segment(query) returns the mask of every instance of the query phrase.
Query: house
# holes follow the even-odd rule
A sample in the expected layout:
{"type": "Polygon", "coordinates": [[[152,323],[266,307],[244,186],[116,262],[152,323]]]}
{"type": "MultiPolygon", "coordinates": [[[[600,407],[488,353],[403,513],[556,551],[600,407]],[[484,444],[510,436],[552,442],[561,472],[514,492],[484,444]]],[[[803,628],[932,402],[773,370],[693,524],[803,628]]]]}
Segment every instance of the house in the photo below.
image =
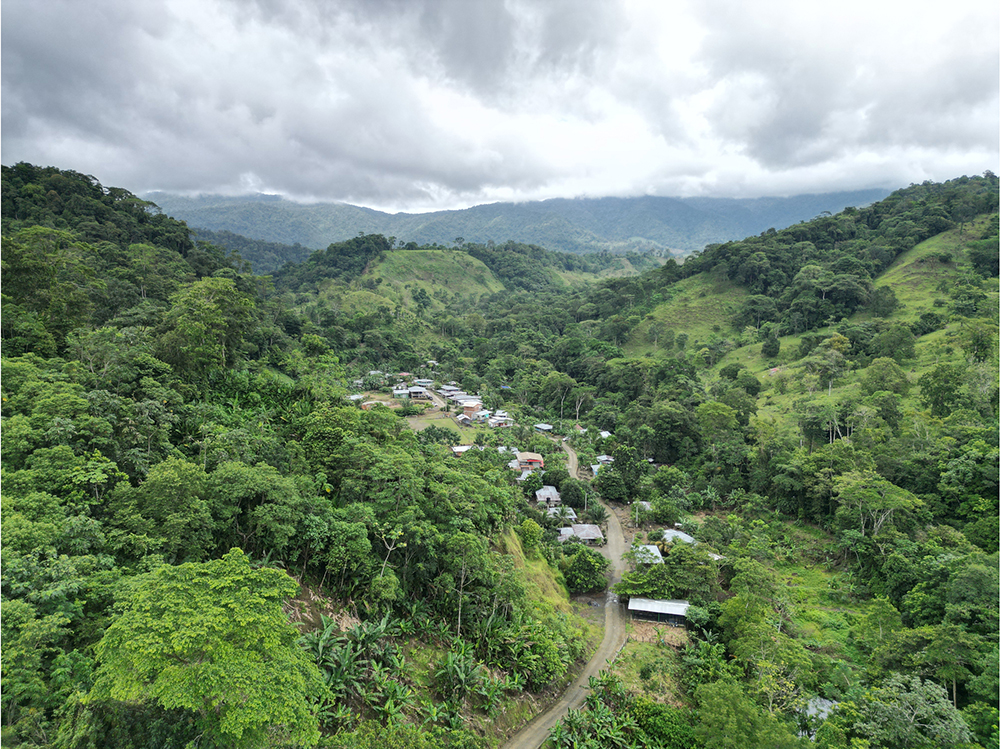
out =
{"type": "Polygon", "coordinates": [[[635,545],[631,548],[634,551],[637,563],[646,565],[653,564],[665,564],[660,549],[654,545],[635,545]]]}
{"type": "Polygon", "coordinates": [[[451,448],[454,455],[458,456],[462,455],[469,450],[474,448],[474,445],[458,445],[451,448]]]}
{"type": "Polygon", "coordinates": [[[543,485],[543,487],[535,492],[536,501],[541,504],[544,503],[549,506],[556,505],[561,503],[561,499],[559,494],[555,487],[550,485],[543,485]]]}
{"type": "Polygon", "coordinates": [[[421,386],[412,386],[408,388],[408,394],[411,399],[428,400],[430,396],[427,390],[421,386]]]}
{"type": "Polygon", "coordinates": [[[360,394],[353,394],[348,396],[347,395],[347,399],[353,402],[363,401],[366,395],[360,394]]]}
{"type": "Polygon", "coordinates": [[[548,424],[544,423],[540,423],[534,425],[535,430],[544,433],[548,433],[552,432],[554,428],[553,425],[548,424]]]}
{"type": "Polygon", "coordinates": [[[435,367],[439,366],[439,363],[435,360],[431,359],[426,362],[429,367],[435,367]]]}
{"type": "Polygon", "coordinates": [[[419,378],[413,381],[415,385],[421,386],[426,388],[433,385],[433,380],[429,379],[419,378]]]}
{"type": "Polygon", "coordinates": [[[443,395],[450,395],[451,393],[458,392],[460,388],[450,385],[444,385],[437,391],[443,395]]]}
{"type": "Polygon", "coordinates": [[[464,414],[459,414],[461,415],[456,416],[456,420],[460,425],[465,426],[470,426],[472,423],[472,419],[464,414]]]}
{"type": "Polygon", "coordinates": [[[540,454],[532,452],[517,452],[518,467],[522,470],[527,469],[532,470],[536,470],[544,468],[544,460],[540,454]]]}
{"type": "Polygon", "coordinates": [[[670,529],[664,530],[664,541],[671,542],[677,541],[690,544],[697,544],[697,541],[689,535],[681,531],[670,529]]]}
{"type": "Polygon", "coordinates": [[[473,421],[480,423],[487,423],[490,418],[490,412],[487,410],[481,410],[473,413],[472,416],[473,421]]]}
{"type": "Polygon", "coordinates": [[[604,538],[603,534],[598,526],[593,524],[572,524],[569,529],[570,533],[564,537],[563,532],[564,529],[560,529],[560,541],[565,540],[570,537],[574,537],[587,544],[592,545],[599,545],[604,543],[604,538]]]}
{"type": "Polygon", "coordinates": [[[472,417],[478,412],[482,410],[482,403],[477,400],[466,400],[461,403],[465,415],[472,417]]]}
{"type": "Polygon", "coordinates": [[[686,626],[686,615],[690,605],[687,600],[654,599],[638,598],[634,597],[629,600],[628,608],[633,618],[649,621],[663,622],[676,626],[686,626]]]}
{"type": "Polygon", "coordinates": [[[393,388],[392,393],[394,398],[401,399],[411,397],[408,389],[404,387],[401,388],[393,388]]]}
{"type": "Polygon", "coordinates": [[[590,467],[592,474],[596,477],[601,466],[600,464],[591,464],[590,467]]]}
{"type": "Polygon", "coordinates": [[[402,381],[412,376],[412,374],[408,372],[399,372],[396,376],[398,380],[402,381]]]}
{"type": "Polygon", "coordinates": [[[561,505],[559,506],[552,506],[547,509],[547,513],[548,517],[558,518],[569,521],[577,521],[577,516],[573,508],[561,505]]]}
{"type": "Polygon", "coordinates": [[[603,466],[612,464],[614,462],[614,458],[609,455],[603,454],[596,457],[599,464],[603,466]]]}
{"type": "Polygon", "coordinates": [[[612,436],[611,432],[604,430],[603,430],[599,432],[599,435],[601,439],[607,439],[611,437],[612,436]]]}
{"type": "MultiPolygon", "coordinates": [[[[664,531],[664,536],[663,540],[666,542],[680,542],[698,546],[698,541],[686,533],[676,530],[668,529],[664,531]]],[[[708,556],[718,562],[726,557],[712,552],[708,552],[708,556]]]]}
{"type": "Polygon", "coordinates": [[[513,425],[512,419],[511,421],[507,416],[501,417],[495,414],[493,416],[488,418],[487,423],[490,428],[500,428],[509,427],[513,425]]]}

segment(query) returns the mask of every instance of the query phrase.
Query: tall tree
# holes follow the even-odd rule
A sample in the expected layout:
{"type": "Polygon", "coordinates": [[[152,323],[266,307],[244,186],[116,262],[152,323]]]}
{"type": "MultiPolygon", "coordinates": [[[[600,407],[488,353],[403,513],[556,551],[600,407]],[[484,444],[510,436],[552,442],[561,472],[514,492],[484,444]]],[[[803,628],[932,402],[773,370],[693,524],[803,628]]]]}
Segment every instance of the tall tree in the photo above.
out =
{"type": "Polygon", "coordinates": [[[282,610],[283,601],[297,593],[298,585],[282,571],[267,568],[253,569],[243,552],[235,548],[217,561],[162,567],[135,580],[123,604],[123,609],[95,649],[100,663],[90,700],[153,701],[168,709],[191,710],[212,747],[264,747],[279,741],[311,746],[319,740],[318,724],[310,701],[324,693],[319,671],[297,644],[298,634],[282,610]]]}

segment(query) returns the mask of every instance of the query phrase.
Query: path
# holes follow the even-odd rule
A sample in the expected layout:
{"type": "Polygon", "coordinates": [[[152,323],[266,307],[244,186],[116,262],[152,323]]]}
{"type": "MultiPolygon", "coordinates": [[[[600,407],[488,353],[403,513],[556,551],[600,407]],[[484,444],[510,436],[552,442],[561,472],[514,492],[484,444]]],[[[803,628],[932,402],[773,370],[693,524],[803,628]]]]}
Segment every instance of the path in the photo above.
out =
{"type": "MultiPolygon", "coordinates": [[[[604,637],[596,652],[577,677],[550,708],[536,717],[504,745],[505,749],[538,749],[548,737],[550,729],[565,716],[568,710],[581,708],[585,700],[590,676],[596,676],[617,655],[625,641],[626,635],[625,618],[616,598],[609,587],[605,608],[605,622],[604,637]]],[[[622,529],[616,514],[606,506],[608,513],[608,525],[607,542],[600,552],[611,561],[611,585],[619,581],[624,568],[622,557],[626,550],[622,529]]],[[[568,466],[571,477],[578,478],[578,462],[576,453],[567,443],[560,443],[568,455],[568,466]]]]}

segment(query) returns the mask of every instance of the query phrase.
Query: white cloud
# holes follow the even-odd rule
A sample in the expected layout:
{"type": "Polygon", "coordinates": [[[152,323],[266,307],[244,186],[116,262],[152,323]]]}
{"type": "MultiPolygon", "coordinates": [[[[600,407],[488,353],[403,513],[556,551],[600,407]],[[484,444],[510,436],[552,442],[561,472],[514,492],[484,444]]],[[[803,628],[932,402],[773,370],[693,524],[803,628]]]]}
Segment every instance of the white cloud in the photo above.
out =
{"type": "Polygon", "coordinates": [[[784,0],[740,4],[731,0],[565,0],[542,4],[520,0],[291,0],[151,0],[142,4],[113,0],[6,0],[3,27],[3,163],[25,160],[91,173],[105,183],[140,190],[239,191],[251,187],[307,198],[334,199],[392,209],[424,209],[563,195],[692,194],[759,195],[898,185],[998,168],[998,12],[995,2],[962,0],[940,7],[854,0],[834,7],[784,0]]]}

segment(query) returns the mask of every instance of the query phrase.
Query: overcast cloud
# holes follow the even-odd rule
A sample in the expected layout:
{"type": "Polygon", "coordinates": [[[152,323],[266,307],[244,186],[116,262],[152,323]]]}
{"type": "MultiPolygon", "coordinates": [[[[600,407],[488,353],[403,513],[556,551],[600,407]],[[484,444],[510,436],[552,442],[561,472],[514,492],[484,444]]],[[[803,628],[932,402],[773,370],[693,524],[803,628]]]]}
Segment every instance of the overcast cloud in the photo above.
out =
{"type": "Polygon", "coordinates": [[[882,187],[998,170],[1000,156],[1000,5],[995,0],[811,2],[796,0],[175,0],[3,0],[2,13],[2,162],[26,161],[94,174],[105,185],[184,192],[274,192],[300,199],[336,200],[390,210],[429,210],[497,201],[604,195],[704,195],[743,197],[882,187]]]}

